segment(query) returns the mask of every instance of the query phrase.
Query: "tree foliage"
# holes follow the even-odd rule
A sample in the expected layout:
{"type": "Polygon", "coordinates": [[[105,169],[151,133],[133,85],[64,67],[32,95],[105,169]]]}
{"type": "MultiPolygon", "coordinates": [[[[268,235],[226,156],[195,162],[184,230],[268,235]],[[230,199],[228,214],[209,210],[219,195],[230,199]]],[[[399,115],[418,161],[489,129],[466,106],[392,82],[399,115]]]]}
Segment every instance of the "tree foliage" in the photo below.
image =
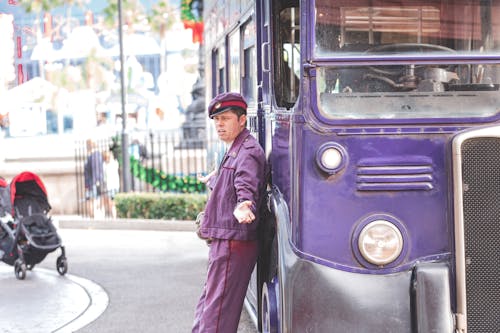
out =
{"type": "Polygon", "coordinates": [[[24,9],[27,13],[35,13],[39,14],[43,11],[51,11],[51,10],[60,6],[64,4],[66,2],[63,0],[18,0],[18,4],[20,4],[24,9]]]}
{"type": "Polygon", "coordinates": [[[166,33],[177,21],[177,14],[175,9],[171,6],[167,0],[161,0],[153,5],[150,13],[148,13],[148,20],[152,30],[159,34],[160,38],[164,38],[166,33]]]}
{"type": "MultiPolygon", "coordinates": [[[[122,6],[122,12],[123,24],[132,30],[135,25],[142,25],[143,21],[146,16],[146,11],[144,7],[139,0],[122,0],[121,4],[122,6]]],[[[118,25],[118,1],[108,0],[108,5],[103,9],[104,21],[106,25],[110,28],[116,28],[118,25]]]]}

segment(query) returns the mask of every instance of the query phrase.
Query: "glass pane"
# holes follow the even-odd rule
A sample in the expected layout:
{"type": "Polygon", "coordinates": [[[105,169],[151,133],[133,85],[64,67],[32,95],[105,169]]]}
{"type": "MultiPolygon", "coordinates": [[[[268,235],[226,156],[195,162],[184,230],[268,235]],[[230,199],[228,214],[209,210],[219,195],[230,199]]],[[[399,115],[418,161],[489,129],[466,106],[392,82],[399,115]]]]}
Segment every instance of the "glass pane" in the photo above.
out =
{"type": "Polygon", "coordinates": [[[242,93],[246,100],[249,106],[256,107],[257,95],[257,85],[255,57],[256,57],[255,51],[255,47],[251,47],[244,50],[244,71],[242,93]]]}
{"type": "Polygon", "coordinates": [[[251,20],[242,27],[243,34],[243,38],[242,42],[243,46],[243,59],[242,88],[242,93],[248,103],[249,107],[256,107],[257,95],[257,72],[255,60],[256,59],[255,38],[255,23],[251,20]]]}
{"type": "Polygon", "coordinates": [[[369,56],[384,54],[417,53],[482,53],[500,50],[500,1],[471,1],[465,2],[461,0],[443,1],[420,1],[410,0],[394,2],[389,0],[375,1],[360,0],[346,1],[317,0],[315,16],[315,56],[322,57],[361,54],[369,56]]]}
{"type": "Polygon", "coordinates": [[[300,36],[299,32],[300,26],[300,17],[298,8],[293,7],[282,10],[279,14],[277,22],[278,27],[277,31],[279,32],[277,37],[275,55],[275,95],[278,106],[289,107],[294,105],[298,97],[299,89],[300,67],[300,36]]]}
{"type": "Polygon", "coordinates": [[[319,68],[317,72],[317,94],[319,110],[323,116],[334,119],[390,119],[413,118],[446,118],[479,117],[493,116],[499,112],[500,98],[499,90],[500,84],[500,65],[464,65],[448,66],[428,65],[422,66],[408,65],[406,66],[366,66],[327,68],[319,68]],[[471,77],[482,76],[474,80],[471,77]],[[472,83],[477,80],[482,83],[472,83]]]}
{"type": "Polygon", "coordinates": [[[230,61],[229,66],[229,90],[231,91],[240,92],[240,32],[238,29],[229,36],[229,57],[230,61]]]}
{"type": "Polygon", "coordinates": [[[226,66],[225,57],[225,47],[221,47],[217,50],[216,55],[217,67],[217,78],[216,82],[217,86],[217,93],[221,93],[226,91],[226,79],[225,70],[226,72],[225,64],[226,66]]]}
{"type": "MultiPolygon", "coordinates": [[[[316,0],[315,55],[319,57],[387,57],[404,55],[408,57],[435,54],[445,55],[470,54],[498,54],[500,50],[500,1],[468,1],[456,0],[444,1],[408,0],[395,2],[390,0],[373,1],[361,0],[348,1],[344,0],[336,1],[316,0]]],[[[338,119],[444,118],[481,117],[496,115],[499,103],[500,66],[496,65],[474,64],[459,65],[442,63],[421,65],[417,64],[400,65],[335,67],[322,68],[317,71],[317,87],[319,108],[323,115],[338,119]]]]}

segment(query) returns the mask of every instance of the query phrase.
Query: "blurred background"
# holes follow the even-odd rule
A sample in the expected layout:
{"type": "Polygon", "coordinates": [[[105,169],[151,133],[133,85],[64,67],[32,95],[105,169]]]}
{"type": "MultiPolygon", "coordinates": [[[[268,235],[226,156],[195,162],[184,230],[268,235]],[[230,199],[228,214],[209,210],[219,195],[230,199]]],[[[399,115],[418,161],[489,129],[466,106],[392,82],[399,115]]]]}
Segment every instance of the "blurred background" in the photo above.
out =
{"type": "Polygon", "coordinates": [[[110,151],[120,163],[121,191],[178,191],[183,192],[197,190],[173,184],[192,182],[191,177],[206,171],[204,100],[205,96],[203,66],[200,55],[203,35],[202,0],[129,0],[111,1],[89,0],[8,0],[0,2],[0,43],[2,50],[0,57],[0,175],[8,180],[24,170],[39,174],[46,184],[54,214],[85,214],[84,165],[89,152],[85,142],[92,138],[101,154],[110,151]]]}

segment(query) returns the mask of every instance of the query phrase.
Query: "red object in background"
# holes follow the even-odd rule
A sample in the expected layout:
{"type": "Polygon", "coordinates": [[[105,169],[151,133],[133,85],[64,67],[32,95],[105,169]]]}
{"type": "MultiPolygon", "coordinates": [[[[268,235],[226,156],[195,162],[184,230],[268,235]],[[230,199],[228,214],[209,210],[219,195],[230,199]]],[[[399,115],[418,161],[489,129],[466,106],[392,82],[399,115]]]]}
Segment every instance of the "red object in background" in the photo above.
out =
{"type": "MultiPolygon", "coordinates": [[[[18,86],[19,84],[20,86],[23,82],[24,84],[24,77],[23,68],[21,64],[18,64],[17,69],[18,86]]],[[[19,36],[16,38],[16,42],[17,56],[19,59],[22,58],[22,41],[20,36],[19,36]]]]}
{"type": "Polygon", "coordinates": [[[49,13],[45,13],[44,16],[43,21],[43,25],[44,37],[50,37],[52,34],[52,15],[49,13]]]}
{"type": "Polygon", "coordinates": [[[90,26],[92,26],[94,22],[94,16],[92,11],[88,10],[85,14],[85,25],[90,26]]]}
{"type": "Polygon", "coordinates": [[[22,85],[20,84],[24,83],[24,77],[23,68],[21,64],[18,64],[17,76],[18,78],[18,85],[22,85]]]}
{"type": "Polygon", "coordinates": [[[203,34],[204,26],[203,22],[199,21],[185,21],[183,22],[185,30],[186,29],[192,29],[192,39],[193,43],[198,43],[196,42],[202,43],[203,41],[203,34]]]}
{"type": "Polygon", "coordinates": [[[22,57],[22,44],[21,37],[19,36],[16,38],[17,57],[20,58],[22,57]]]}

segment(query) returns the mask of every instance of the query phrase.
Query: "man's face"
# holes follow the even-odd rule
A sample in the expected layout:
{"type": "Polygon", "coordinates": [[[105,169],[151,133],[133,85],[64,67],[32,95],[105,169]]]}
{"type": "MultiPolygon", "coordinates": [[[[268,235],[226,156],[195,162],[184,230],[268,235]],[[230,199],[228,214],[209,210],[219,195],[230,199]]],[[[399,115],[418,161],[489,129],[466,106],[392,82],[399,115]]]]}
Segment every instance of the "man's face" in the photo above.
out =
{"type": "Polygon", "coordinates": [[[214,121],[215,126],[217,133],[219,137],[223,142],[228,143],[233,142],[240,132],[244,129],[246,120],[246,115],[241,115],[238,119],[238,116],[232,111],[229,110],[218,114],[212,117],[214,121]]]}

